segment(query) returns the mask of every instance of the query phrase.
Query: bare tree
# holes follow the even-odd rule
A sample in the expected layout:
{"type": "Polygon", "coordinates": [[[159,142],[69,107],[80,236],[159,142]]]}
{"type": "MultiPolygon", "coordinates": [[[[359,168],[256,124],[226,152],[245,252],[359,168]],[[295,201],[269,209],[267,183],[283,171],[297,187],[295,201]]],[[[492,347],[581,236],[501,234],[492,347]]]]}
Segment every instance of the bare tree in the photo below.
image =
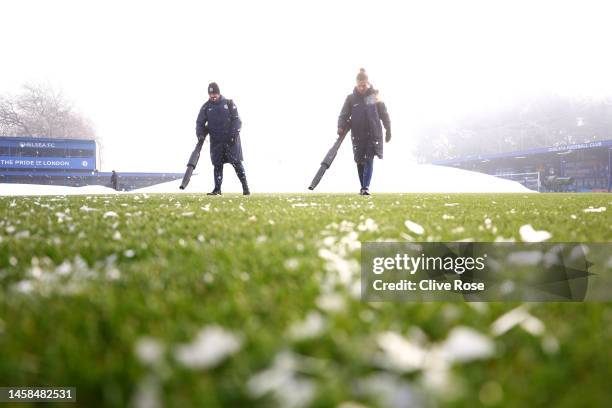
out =
{"type": "Polygon", "coordinates": [[[20,93],[13,95],[0,95],[0,136],[21,136],[78,139],[97,139],[91,121],[75,110],[73,104],[59,91],[48,85],[34,84],[25,84],[20,93]]]}

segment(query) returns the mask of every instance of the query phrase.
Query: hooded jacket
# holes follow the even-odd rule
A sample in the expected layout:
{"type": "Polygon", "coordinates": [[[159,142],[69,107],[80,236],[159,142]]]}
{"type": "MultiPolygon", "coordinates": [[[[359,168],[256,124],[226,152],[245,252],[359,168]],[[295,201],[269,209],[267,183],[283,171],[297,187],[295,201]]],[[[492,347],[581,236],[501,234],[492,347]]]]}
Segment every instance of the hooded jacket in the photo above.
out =
{"type": "Polygon", "coordinates": [[[353,148],[354,160],[358,163],[371,159],[375,156],[383,159],[383,135],[381,121],[387,131],[390,131],[390,119],[385,104],[378,99],[378,91],[370,87],[362,96],[355,87],[352,94],[346,97],[344,104],[338,119],[338,128],[351,129],[351,137],[353,148]]]}

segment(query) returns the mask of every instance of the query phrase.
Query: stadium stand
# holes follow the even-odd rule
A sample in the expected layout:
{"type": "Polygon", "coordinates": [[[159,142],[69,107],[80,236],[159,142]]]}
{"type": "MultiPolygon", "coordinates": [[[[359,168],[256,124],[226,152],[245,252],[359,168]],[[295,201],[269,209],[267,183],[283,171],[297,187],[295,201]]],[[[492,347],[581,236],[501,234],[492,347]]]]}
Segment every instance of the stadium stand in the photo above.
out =
{"type": "Polygon", "coordinates": [[[603,192],[610,192],[612,187],[612,140],[603,140],[579,144],[548,147],[486,155],[469,156],[461,158],[435,161],[432,164],[459,168],[488,174],[517,181],[531,189],[539,191],[603,192]]]}
{"type": "MultiPolygon", "coordinates": [[[[96,141],[92,140],[21,137],[11,137],[1,136],[0,141],[0,183],[12,183],[58,185],[69,186],[100,185],[111,187],[111,172],[102,172],[98,170],[100,162],[99,150],[96,141]]],[[[118,189],[127,191],[160,183],[182,178],[183,173],[168,173],[122,172],[118,171],[118,189]]]]}

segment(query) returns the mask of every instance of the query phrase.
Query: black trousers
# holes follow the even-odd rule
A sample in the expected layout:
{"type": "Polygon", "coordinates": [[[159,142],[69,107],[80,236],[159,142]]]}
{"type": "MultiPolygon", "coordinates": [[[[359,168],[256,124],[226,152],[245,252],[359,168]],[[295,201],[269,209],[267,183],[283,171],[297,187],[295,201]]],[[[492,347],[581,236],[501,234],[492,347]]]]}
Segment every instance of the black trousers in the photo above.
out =
{"type": "MultiPolygon", "coordinates": [[[[237,175],[242,185],[243,189],[247,189],[247,183],[245,170],[241,161],[236,163],[230,163],[234,168],[237,175]]],[[[223,164],[218,165],[214,165],[214,186],[215,184],[214,191],[220,191],[223,179],[223,164]]]]}

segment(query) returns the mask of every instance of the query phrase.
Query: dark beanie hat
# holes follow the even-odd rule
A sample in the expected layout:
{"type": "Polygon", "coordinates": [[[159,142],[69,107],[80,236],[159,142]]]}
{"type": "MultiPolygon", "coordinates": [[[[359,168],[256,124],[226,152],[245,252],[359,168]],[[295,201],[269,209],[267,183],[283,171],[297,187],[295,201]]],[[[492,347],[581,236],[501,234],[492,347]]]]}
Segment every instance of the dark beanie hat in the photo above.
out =
{"type": "Polygon", "coordinates": [[[360,72],[359,73],[356,77],[356,79],[357,81],[368,80],[368,76],[366,73],[364,68],[360,68],[360,72]]]}
{"type": "Polygon", "coordinates": [[[211,82],[208,86],[208,93],[211,94],[215,94],[213,93],[220,94],[220,90],[219,87],[216,82],[211,82]]]}

